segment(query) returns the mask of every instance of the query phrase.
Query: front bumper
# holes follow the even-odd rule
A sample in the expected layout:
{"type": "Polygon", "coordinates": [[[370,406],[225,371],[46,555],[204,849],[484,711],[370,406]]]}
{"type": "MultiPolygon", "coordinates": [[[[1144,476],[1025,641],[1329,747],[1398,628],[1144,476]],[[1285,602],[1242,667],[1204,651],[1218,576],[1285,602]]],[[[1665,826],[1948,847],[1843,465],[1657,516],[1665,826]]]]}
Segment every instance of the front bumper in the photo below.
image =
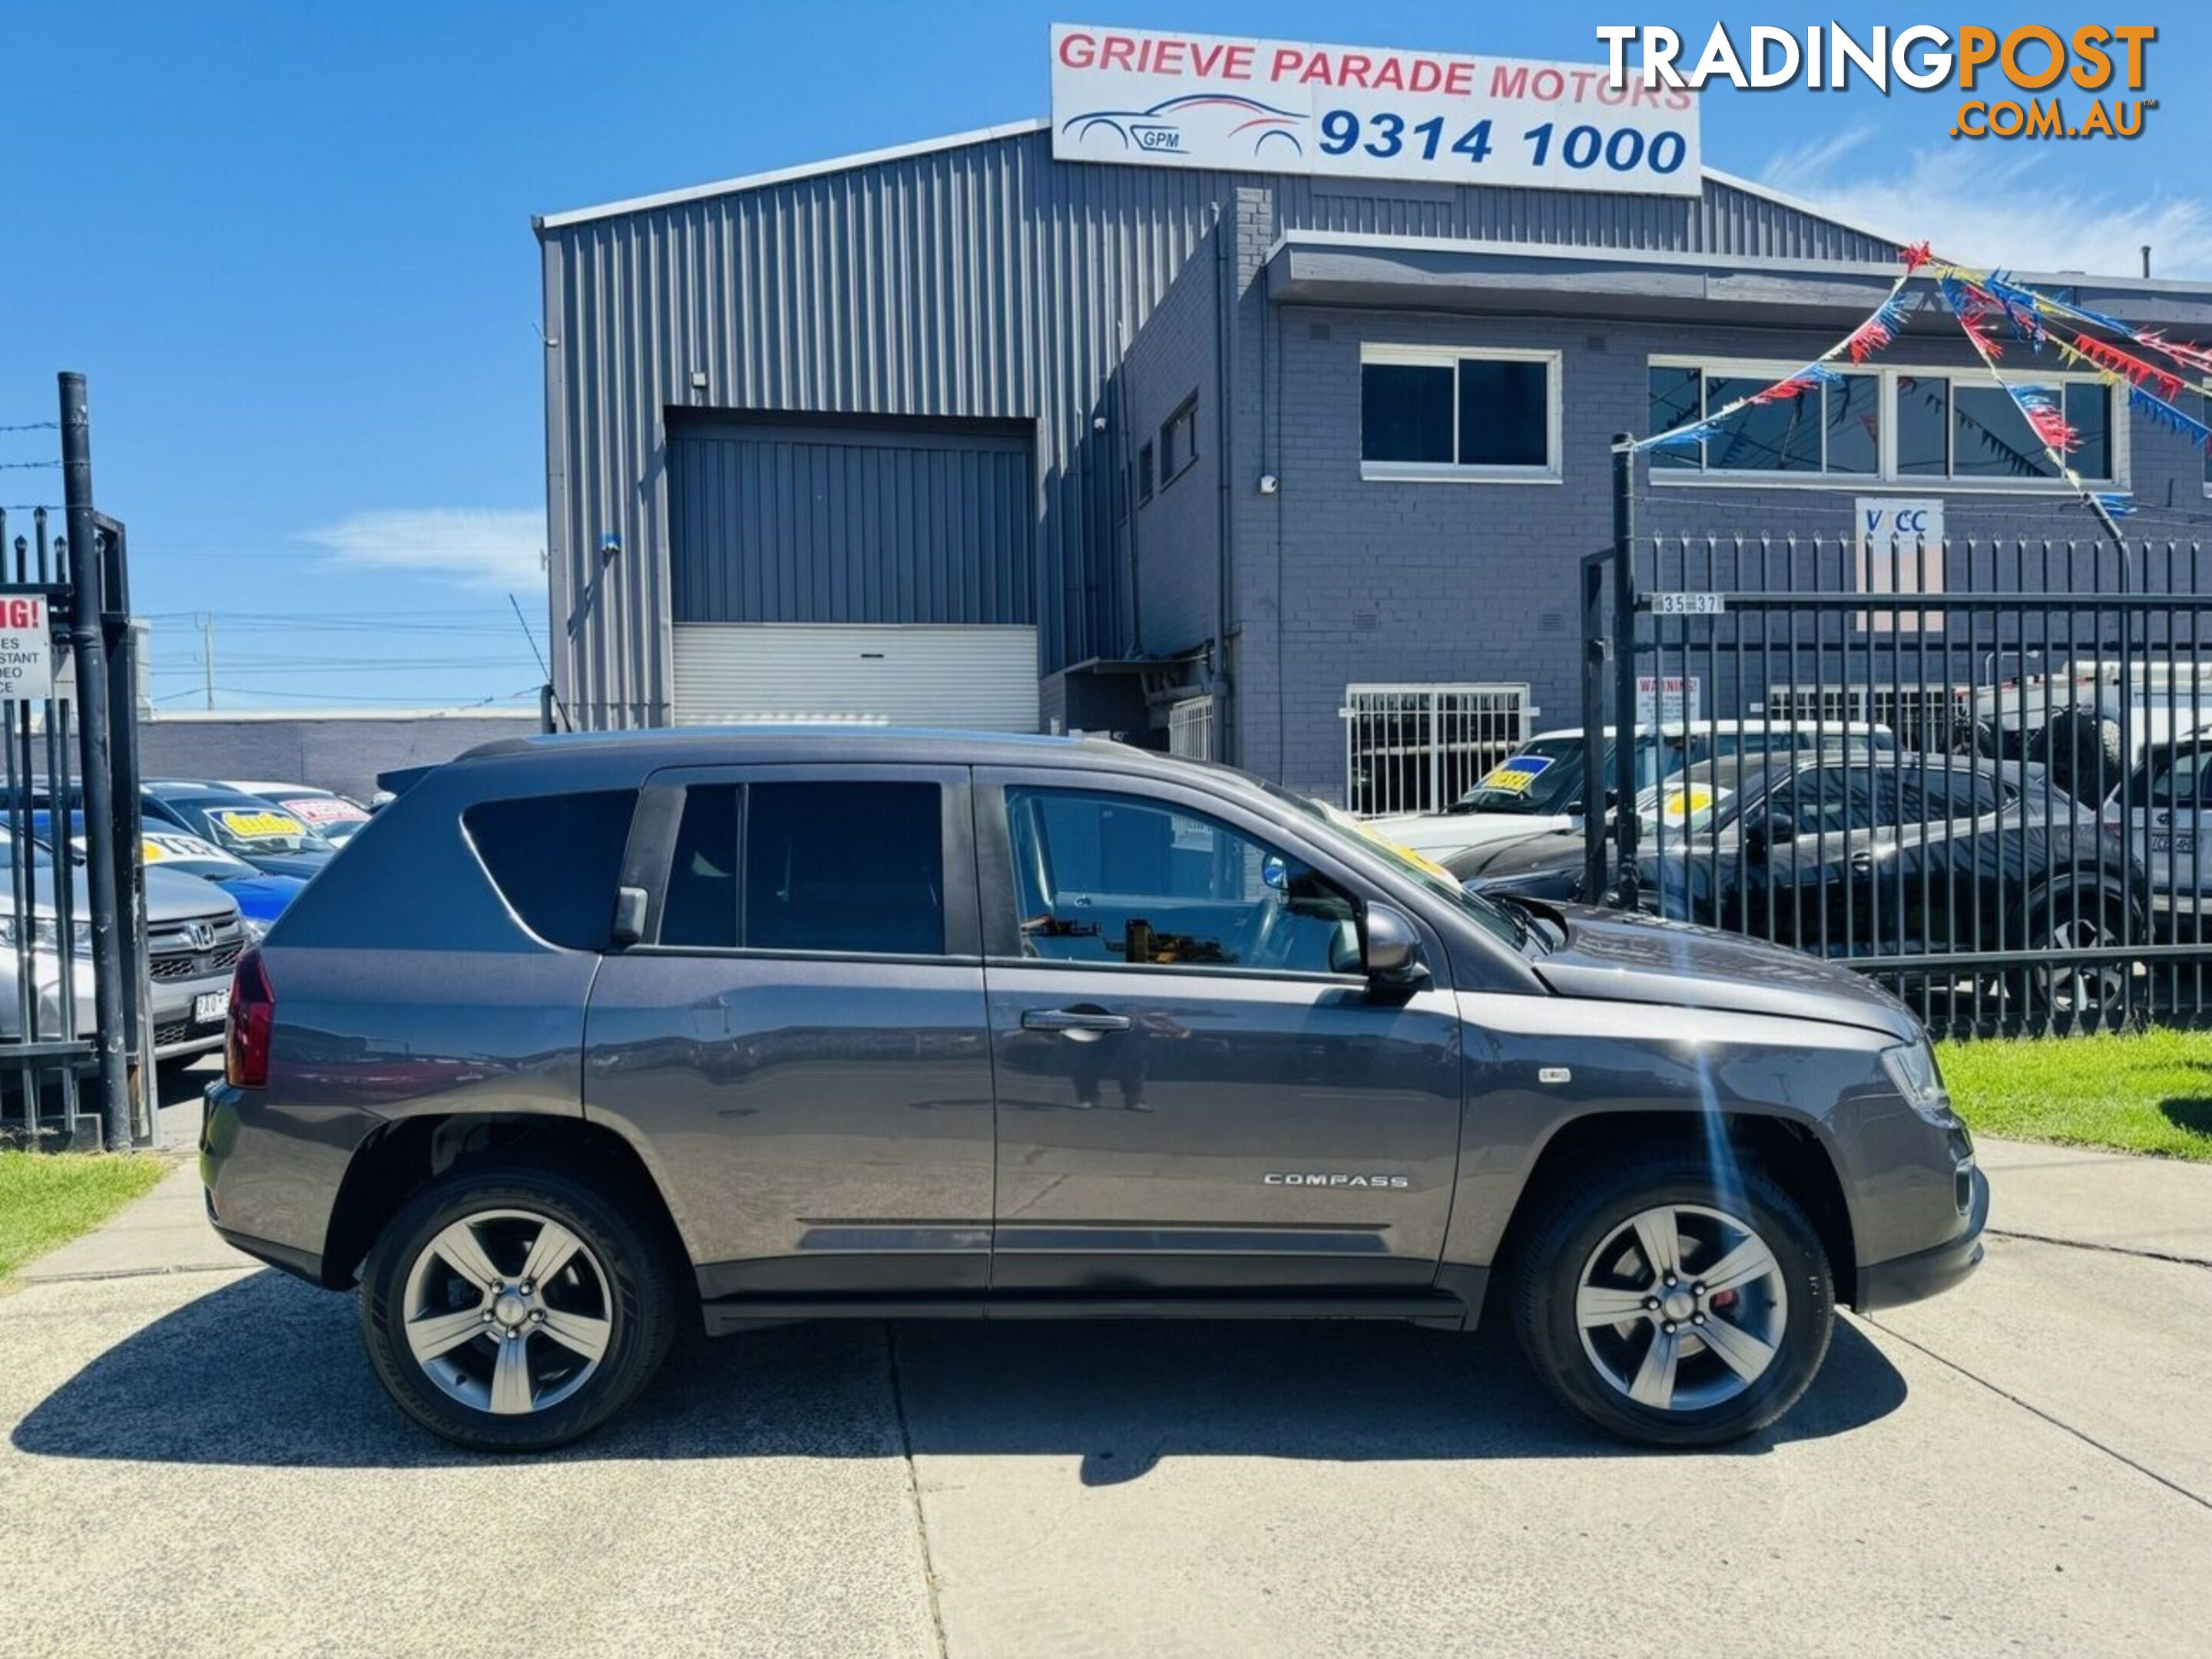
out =
{"type": "Polygon", "coordinates": [[[213,995],[227,1005],[231,975],[226,972],[190,979],[152,980],[149,1012],[157,1061],[211,1051],[222,1046],[226,1028],[226,1014],[219,1013],[210,1020],[194,1017],[199,998],[213,995]]]}
{"type": "Polygon", "coordinates": [[[1965,1227],[1959,1235],[1935,1247],[1859,1267],[1856,1310],[1863,1316],[1932,1297],[1957,1285],[1968,1277],[1984,1258],[1983,1235],[1988,1218],[1990,1190],[1986,1176],[1978,1166],[1972,1170],[1972,1194],[1965,1227]]]}

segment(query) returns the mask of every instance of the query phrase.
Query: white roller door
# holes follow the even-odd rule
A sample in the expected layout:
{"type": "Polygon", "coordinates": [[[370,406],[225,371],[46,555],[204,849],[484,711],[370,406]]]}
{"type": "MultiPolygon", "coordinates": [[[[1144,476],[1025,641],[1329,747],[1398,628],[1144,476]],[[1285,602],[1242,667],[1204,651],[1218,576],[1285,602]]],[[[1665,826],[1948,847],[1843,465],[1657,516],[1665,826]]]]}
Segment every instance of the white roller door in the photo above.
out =
{"type": "Polygon", "coordinates": [[[1040,726],[1036,629],[1029,625],[720,623],[678,623],[674,628],[674,710],[678,725],[806,720],[848,720],[915,726],[1031,732],[1040,726]]]}

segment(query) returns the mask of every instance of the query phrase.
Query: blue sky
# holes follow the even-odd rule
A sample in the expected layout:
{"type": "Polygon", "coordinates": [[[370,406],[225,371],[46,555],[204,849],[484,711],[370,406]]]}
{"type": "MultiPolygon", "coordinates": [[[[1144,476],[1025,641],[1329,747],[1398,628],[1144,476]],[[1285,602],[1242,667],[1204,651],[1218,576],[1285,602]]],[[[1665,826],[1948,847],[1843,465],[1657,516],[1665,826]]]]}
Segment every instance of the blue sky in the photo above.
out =
{"type": "MultiPolygon", "coordinates": [[[[15,8],[6,27],[8,134],[0,143],[0,425],[52,417],[55,369],[89,374],[100,501],[131,526],[136,608],[154,618],[157,694],[169,708],[200,706],[200,617],[213,615],[220,707],[443,705],[529,692],[541,678],[507,594],[542,637],[543,416],[538,261],[528,216],[1045,113],[1048,22],[1069,20],[1596,63],[1598,22],[1666,22],[1701,41],[1717,14],[1701,9],[1306,3],[854,5],[479,3],[264,6],[85,3],[15,8]],[[95,115],[70,107],[76,87],[97,88],[95,115]]],[[[2146,94],[2160,100],[2141,140],[2002,145],[1950,140],[1951,94],[1710,91],[1702,108],[1704,157],[1978,263],[2133,270],[2138,242],[2154,243],[2158,275],[2212,276],[2212,212],[2203,189],[2212,31],[2202,6],[2035,13],[2035,21],[2157,23],[2146,94]]],[[[1779,5],[1723,13],[1733,25],[1951,21],[1923,12],[1779,5]]],[[[0,505],[51,500],[58,474],[0,469],[0,505]]],[[[52,433],[0,434],[0,463],[50,456],[52,433]]]]}

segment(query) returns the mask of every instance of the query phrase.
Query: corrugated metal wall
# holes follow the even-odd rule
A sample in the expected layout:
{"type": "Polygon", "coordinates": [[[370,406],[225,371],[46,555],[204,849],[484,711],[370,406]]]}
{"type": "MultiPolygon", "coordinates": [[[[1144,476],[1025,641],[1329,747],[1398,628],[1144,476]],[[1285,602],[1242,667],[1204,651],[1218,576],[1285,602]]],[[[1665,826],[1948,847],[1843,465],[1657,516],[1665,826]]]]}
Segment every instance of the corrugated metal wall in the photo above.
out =
{"type": "Polygon", "coordinates": [[[1034,629],[1025,626],[708,624],[679,623],[673,630],[675,724],[829,720],[1031,732],[1041,726],[1034,629]]]}
{"type": "Polygon", "coordinates": [[[927,421],[833,424],[681,420],[671,422],[668,449],[672,620],[676,623],[1030,623],[1034,562],[1033,459],[1029,429],[927,421]]]}
{"type": "Polygon", "coordinates": [[[1127,646],[1127,579],[1113,546],[1118,458],[1094,422],[1110,370],[1231,189],[1273,187],[1279,227],[1803,258],[1886,260],[1894,251],[1875,240],[1713,180],[1692,200],[1303,178],[1054,162],[1043,127],[728,192],[544,228],[551,599],[557,683],[580,724],[626,726],[667,719],[672,594],[665,412],[671,406],[1034,420],[1035,614],[1044,670],[1127,646]]]}

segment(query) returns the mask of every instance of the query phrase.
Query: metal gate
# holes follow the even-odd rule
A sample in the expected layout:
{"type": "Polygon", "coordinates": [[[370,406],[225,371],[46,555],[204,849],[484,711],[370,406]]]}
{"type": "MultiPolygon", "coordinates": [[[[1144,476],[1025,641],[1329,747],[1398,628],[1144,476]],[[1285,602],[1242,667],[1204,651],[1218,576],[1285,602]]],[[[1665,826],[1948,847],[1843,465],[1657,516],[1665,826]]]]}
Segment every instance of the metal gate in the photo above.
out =
{"type": "Polygon", "coordinates": [[[1206,761],[1214,758],[1214,699],[1210,694],[1179,700],[1170,706],[1168,723],[1169,752],[1176,757],[1206,761]]]}
{"type": "Polygon", "coordinates": [[[1533,715],[1527,684],[1350,684],[1340,713],[1346,726],[1346,805],[1354,814],[1380,816],[1438,811],[1474,787],[1482,775],[1526,739],[1533,715]]]}
{"type": "Polygon", "coordinates": [[[1632,703],[1639,676],[1698,675],[1711,690],[1656,787],[1637,787],[1632,745],[1589,740],[1594,776],[1608,764],[1617,811],[1589,818],[1578,891],[1598,901],[1740,932],[1844,963],[1888,986],[1935,1029],[1956,1034],[2089,1030],[2202,1020],[2208,1012],[2205,917],[2212,896],[2212,563],[2197,545],[2086,538],[1860,546],[1848,538],[1624,536],[1616,547],[1584,561],[1584,726],[1593,734],[1632,703]]]}
{"type": "Polygon", "coordinates": [[[88,413],[82,376],[60,376],[60,420],[12,428],[58,433],[59,462],[11,459],[24,471],[59,465],[66,524],[57,534],[44,506],[31,508],[31,533],[9,535],[5,509],[0,522],[0,857],[5,858],[7,892],[0,902],[0,1139],[12,1144],[120,1149],[152,1138],[154,1104],[145,1006],[132,639],[128,623],[127,549],[122,525],[98,513],[92,500],[88,413]]]}

